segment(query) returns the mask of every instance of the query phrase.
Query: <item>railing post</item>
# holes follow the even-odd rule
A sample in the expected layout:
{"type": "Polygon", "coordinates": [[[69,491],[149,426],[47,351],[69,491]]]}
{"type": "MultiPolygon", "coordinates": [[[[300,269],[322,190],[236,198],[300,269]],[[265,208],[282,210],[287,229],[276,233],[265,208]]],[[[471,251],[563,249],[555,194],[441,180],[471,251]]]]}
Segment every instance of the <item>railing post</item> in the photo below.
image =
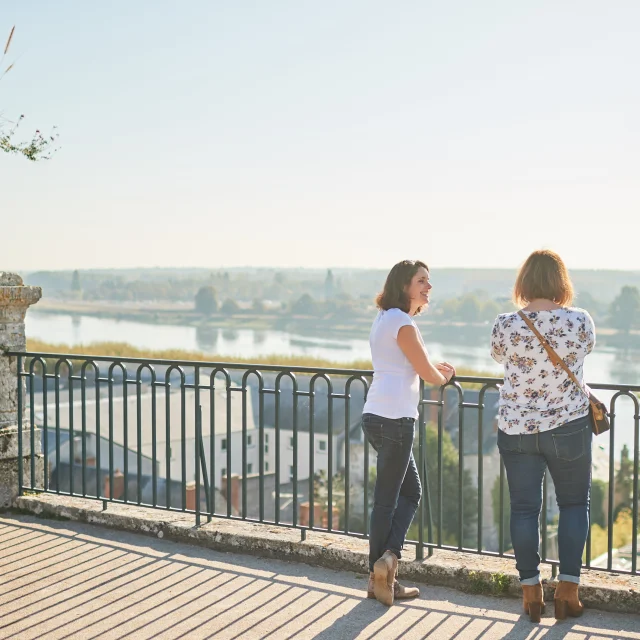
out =
{"type": "Polygon", "coordinates": [[[42,489],[44,482],[44,470],[41,452],[40,433],[34,426],[24,424],[24,381],[19,375],[24,364],[23,359],[16,356],[9,356],[8,352],[26,351],[25,317],[28,307],[38,301],[42,294],[41,287],[25,286],[20,275],[0,271],[0,506],[9,507],[21,492],[24,484],[42,489]],[[35,457],[34,465],[30,464],[32,453],[35,457]],[[18,470],[22,468],[22,478],[18,470]]]}

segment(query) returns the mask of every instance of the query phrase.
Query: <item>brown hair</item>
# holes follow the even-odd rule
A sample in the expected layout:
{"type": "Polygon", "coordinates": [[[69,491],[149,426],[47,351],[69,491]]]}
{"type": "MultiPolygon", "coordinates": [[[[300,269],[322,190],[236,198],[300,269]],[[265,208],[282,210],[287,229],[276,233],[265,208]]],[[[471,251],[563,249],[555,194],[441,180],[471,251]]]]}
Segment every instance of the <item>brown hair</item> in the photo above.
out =
{"type": "Polygon", "coordinates": [[[573,302],[574,293],[573,286],[567,269],[563,261],[557,253],[549,250],[539,250],[533,252],[521,267],[516,280],[513,292],[513,299],[516,305],[523,306],[535,299],[545,299],[552,300],[556,303],[563,306],[569,305],[573,302]]]}
{"type": "MultiPolygon", "coordinates": [[[[398,308],[402,310],[406,313],[410,313],[410,300],[404,288],[409,285],[414,276],[420,268],[424,268],[429,271],[428,267],[424,262],[416,260],[403,260],[392,267],[386,279],[383,291],[377,295],[375,302],[379,309],[386,310],[393,308],[398,308]]],[[[416,315],[421,312],[422,306],[416,310],[416,315]]]]}

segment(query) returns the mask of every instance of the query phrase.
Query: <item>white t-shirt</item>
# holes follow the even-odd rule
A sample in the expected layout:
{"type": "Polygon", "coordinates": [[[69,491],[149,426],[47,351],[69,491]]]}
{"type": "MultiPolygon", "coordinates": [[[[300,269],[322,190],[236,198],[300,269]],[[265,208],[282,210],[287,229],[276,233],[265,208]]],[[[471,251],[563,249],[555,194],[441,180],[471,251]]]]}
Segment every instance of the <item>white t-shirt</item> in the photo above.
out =
{"type": "MultiPolygon", "coordinates": [[[[555,367],[538,339],[516,312],[498,315],[492,331],[491,346],[491,356],[505,367],[504,383],[500,389],[498,428],[510,434],[538,433],[559,427],[568,422],[588,414],[589,402],[586,396],[572,381],[562,367],[555,367]]],[[[560,309],[525,313],[583,386],[583,360],[592,350],[595,344],[595,329],[593,321],[587,311],[577,308],[560,309]]]]}
{"type": "Polygon", "coordinates": [[[423,345],[421,334],[411,316],[397,308],[380,311],[373,323],[370,335],[370,343],[374,373],[373,380],[362,413],[369,413],[392,419],[407,417],[418,418],[419,386],[419,376],[398,345],[397,338],[400,328],[409,325],[414,326],[423,345]]]}

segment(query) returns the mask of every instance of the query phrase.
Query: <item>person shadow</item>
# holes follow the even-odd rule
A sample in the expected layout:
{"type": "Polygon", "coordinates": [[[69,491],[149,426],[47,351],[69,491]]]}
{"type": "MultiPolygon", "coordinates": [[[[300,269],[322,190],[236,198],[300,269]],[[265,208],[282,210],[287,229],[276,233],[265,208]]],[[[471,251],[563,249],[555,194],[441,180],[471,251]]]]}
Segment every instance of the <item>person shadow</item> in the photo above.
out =
{"type": "Polygon", "coordinates": [[[640,634],[633,634],[638,628],[640,617],[621,614],[603,614],[599,611],[587,610],[582,618],[556,621],[553,615],[553,604],[548,602],[540,624],[534,624],[522,612],[521,600],[463,593],[440,587],[420,585],[421,595],[416,600],[396,601],[392,607],[388,607],[374,600],[364,598],[349,610],[348,614],[339,617],[312,637],[316,640],[352,640],[368,638],[430,638],[435,640],[456,639],[504,638],[511,640],[522,640],[542,637],[546,640],[569,638],[612,640],[620,638],[620,631],[626,632],[624,637],[640,638],[640,634]]]}

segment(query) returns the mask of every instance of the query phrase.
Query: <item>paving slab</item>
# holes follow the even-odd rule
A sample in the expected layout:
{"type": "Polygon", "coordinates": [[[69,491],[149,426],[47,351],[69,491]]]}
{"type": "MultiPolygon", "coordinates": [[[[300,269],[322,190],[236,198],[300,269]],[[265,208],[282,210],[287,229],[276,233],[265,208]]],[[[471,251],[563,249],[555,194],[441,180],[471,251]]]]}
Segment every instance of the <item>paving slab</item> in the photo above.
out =
{"type": "Polygon", "coordinates": [[[437,640],[450,638],[575,639],[604,640],[640,638],[640,615],[587,610],[581,619],[555,622],[550,609],[538,626],[521,615],[519,600],[469,594],[442,587],[421,585],[421,598],[387,607],[365,597],[366,576],[280,560],[218,551],[72,521],[59,522],[21,514],[0,514],[0,638],[4,640],[113,639],[158,640],[219,638],[224,639],[309,639],[432,638],[437,640]]]}

